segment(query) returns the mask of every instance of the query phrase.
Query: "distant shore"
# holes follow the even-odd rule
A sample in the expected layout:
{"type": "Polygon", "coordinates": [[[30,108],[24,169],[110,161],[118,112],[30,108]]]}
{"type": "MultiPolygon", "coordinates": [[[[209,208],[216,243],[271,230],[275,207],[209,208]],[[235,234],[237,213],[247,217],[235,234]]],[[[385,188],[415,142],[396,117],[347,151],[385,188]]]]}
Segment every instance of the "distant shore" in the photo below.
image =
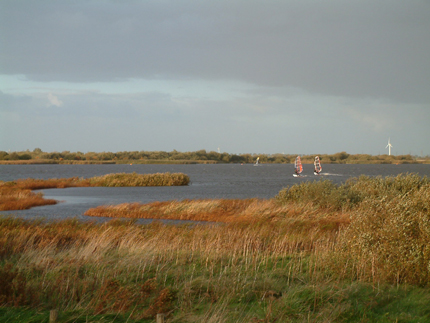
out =
{"type": "MultiPolygon", "coordinates": [[[[179,152],[175,150],[170,152],[158,151],[133,151],[111,152],[72,152],[68,151],[58,152],[43,152],[41,149],[37,148],[32,151],[10,152],[0,151],[0,164],[12,165],[33,164],[254,164],[258,158],[260,164],[294,164],[297,154],[252,154],[248,153],[240,154],[233,154],[202,150],[191,152],[179,152]]],[[[316,155],[318,155],[322,164],[430,164],[430,156],[394,155],[349,154],[345,152],[340,152],[333,154],[300,154],[301,158],[303,164],[313,164],[316,155]]]]}
{"type": "Polygon", "coordinates": [[[216,164],[219,162],[213,161],[195,161],[185,160],[181,161],[173,160],[175,161],[169,160],[106,160],[102,161],[92,160],[62,160],[64,161],[56,160],[49,160],[39,159],[37,160],[11,160],[7,161],[3,160],[0,161],[0,165],[19,165],[42,164],[76,164],[80,165],[101,164],[216,164]]]}
{"type": "MultiPolygon", "coordinates": [[[[32,165],[51,164],[82,165],[99,164],[97,165],[106,164],[131,164],[129,165],[138,164],[227,164],[226,162],[222,162],[209,160],[106,160],[102,161],[92,160],[55,160],[38,159],[34,160],[0,160],[0,165],[32,165]]],[[[418,159],[416,160],[364,160],[332,161],[324,161],[324,164],[430,164],[430,159],[418,159]]],[[[287,162],[281,163],[269,162],[266,164],[294,164],[293,162],[285,163],[287,162]]],[[[303,164],[312,164],[312,161],[302,161],[303,164]]],[[[235,163],[238,164],[244,164],[244,163],[235,163]]],[[[252,163],[245,163],[250,165],[252,163]]]]}

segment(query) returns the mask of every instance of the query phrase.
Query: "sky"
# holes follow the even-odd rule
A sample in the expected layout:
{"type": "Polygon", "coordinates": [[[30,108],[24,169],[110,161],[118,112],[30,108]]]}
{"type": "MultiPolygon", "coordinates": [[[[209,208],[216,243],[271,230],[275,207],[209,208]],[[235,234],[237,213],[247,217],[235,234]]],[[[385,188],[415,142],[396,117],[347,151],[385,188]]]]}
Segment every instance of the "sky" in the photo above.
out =
{"type": "Polygon", "coordinates": [[[388,154],[387,142],[390,138],[393,155],[430,155],[430,0],[329,0],[325,1],[307,0],[214,0],[1,0],[0,5],[0,151],[20,151],[29,150],[86,152],[119,151],[217,151],[238,154],[244,153],[329,154],[345,151],[351,154],[388,154]]]}

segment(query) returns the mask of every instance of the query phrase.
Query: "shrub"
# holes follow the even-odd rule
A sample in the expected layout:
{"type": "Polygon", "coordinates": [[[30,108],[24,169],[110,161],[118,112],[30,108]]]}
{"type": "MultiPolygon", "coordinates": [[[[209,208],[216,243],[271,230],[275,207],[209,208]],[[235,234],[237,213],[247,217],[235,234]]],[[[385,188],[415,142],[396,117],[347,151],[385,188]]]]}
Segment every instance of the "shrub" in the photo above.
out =
{"type": "Polygon", "coordinates": [[[343,188],[338,186],[331,181],[323,179],[325,180],[309,182],[304,182],[285,188],[279,192],[275,199],[282,204],[291,202],[305,204],[312,204],[319,207],[327,208],[340,209],[345,201],[343,188]]]}
{"type": "Polygon", "coordinates": [[[341,234],[337,250],[337,258],[341,252],[348,263],[350,269],[355,268],[356,274],[366,280],[380,280],[392,282],[404,282],[416,284],[428,284],[430,276],[430,184],[427,178],[408,174],[395,177],[377,178],[360,177],[360,179],[349,183],[345,186],[351,191],[359,191],[361,200],[351,215],[351,225],[341,234]]]}

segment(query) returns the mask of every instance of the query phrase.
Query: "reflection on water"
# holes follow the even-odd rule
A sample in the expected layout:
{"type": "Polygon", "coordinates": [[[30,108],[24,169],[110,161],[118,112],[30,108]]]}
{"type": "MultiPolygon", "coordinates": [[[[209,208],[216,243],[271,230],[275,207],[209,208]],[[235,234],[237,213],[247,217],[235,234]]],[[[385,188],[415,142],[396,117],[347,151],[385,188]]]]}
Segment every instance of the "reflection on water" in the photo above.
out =
{"type": "Polygon", "coordinates": [[[233,199],[256,198],[272,198],[283,188],[304,181],[310,181],[328,179],[336,183],[343,183],[349,178],[361,175],[376,176],[393,176],[403,173],[417,173],[423,176],[430,176],[430,165],[351,165],[333,164],[323,165],[323,173],[319,176],[313,175],[313,165],[304,165],[303,177],[297,178],[293,177],[294,168],[292,164],[264,164],[259,167],[252,167],[252,165],[227,164],[225,165],[0,165],[0,180],[9,181],[21,178],[58,178],[81,177],[85,178],[120,172],[135,173],[180,172],[187,174],[191,180],[190,185],[178,187],[133,187],[111,188],[100,187],[56,189],[42,190],[46,198],[51,198],[62,202],[56,205],[52,205],[33,208],[29,210],[1,212],[1,214],[12,214],[26,218],[64,219],[70,217],[76,217],[83,220],[94,220],[94,218],[82,215],[87,209],[101,205],[116,204],[128,202],[137,202],[146,203],[156,201],[194,199],[228,198],[233,199]]]}

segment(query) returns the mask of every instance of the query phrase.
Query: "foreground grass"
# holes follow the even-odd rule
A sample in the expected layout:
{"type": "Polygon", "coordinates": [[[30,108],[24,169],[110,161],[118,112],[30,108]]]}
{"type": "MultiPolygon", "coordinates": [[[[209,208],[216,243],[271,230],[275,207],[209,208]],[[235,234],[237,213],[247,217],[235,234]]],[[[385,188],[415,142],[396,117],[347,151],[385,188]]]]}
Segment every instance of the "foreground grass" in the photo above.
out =
{"type": "MultiPolygon", "coordinates": [[[[275,200],[252,200],[180,201],[135,206],[135,216],[148,213],[160,218],[188,216],[191,220],[202,216],[216,224],[172,226],[154,222],[148,225],[138,225],[131,221],[114,220],[103,224],[84,223],[73,220],[51,223],[31,222],[10,218],[0,218],[0,320],[5,321],[14,316],[23,317],[22,323],[46,318],[51,308],[59,309],[61,322],[153,322],[156,313],[166,313],[169,322],[430,322],[430,255],[429,180],[413,175],[404,175],[393,178],[375,178],[361,177],[337,187],[327,181],[295,185],[280,192],[275,200]],[[331,203],[321,202],[323,198],[329,199],[331,203]]],[[[122,217],[122,208],[107,210],[122,217]]]]}
{"type": "Polygon", "coordinates": [[[37,193],[31,192],[31,190],[55,188],[80,187],[93,187],[97,186],[110,187],[141,186],[175,186],[188,185],[190,179],[187,175],[180,173],[165,173],[147,174],[125,173],[116,173],[86,179],[75,177],[71,178],[49,179],[21,179],[9,182],[4,182],[0,181],[0,211],[11,210],[18,210],[27,209],[35,206],[48,205],[58,203],[54,200],[44,199],[42,193],[37,193]]]}
{"type": "MultiPolygon", "coordinates": [[[[47,317],[50,309],[59,308],[61,322],[83,322],[87,320],[99,322],[153,322],[156,313],[168,313],[168,322],[330,322],[339,321],[424,322],[429,316],[430,292],[427,288],[408,284],[391,284],[381,281],[363,281],[345,273],[337,275],[331,256],[340,229],[326,229],[296,230],[284,220],[214,225],[170,226],[157,223],[141,226],[128,222],[113,221],[100,225],[70,221],[46,224],[25,222],[21,220],[6,218],[0,220],[1,235],[0,298],[2,321],[9,317],[23,317],[22,322],[28,322],[35,317],[47,317]]],[[[345,265],[341,258],[337,260],[340,267],[345,265]]]]}

